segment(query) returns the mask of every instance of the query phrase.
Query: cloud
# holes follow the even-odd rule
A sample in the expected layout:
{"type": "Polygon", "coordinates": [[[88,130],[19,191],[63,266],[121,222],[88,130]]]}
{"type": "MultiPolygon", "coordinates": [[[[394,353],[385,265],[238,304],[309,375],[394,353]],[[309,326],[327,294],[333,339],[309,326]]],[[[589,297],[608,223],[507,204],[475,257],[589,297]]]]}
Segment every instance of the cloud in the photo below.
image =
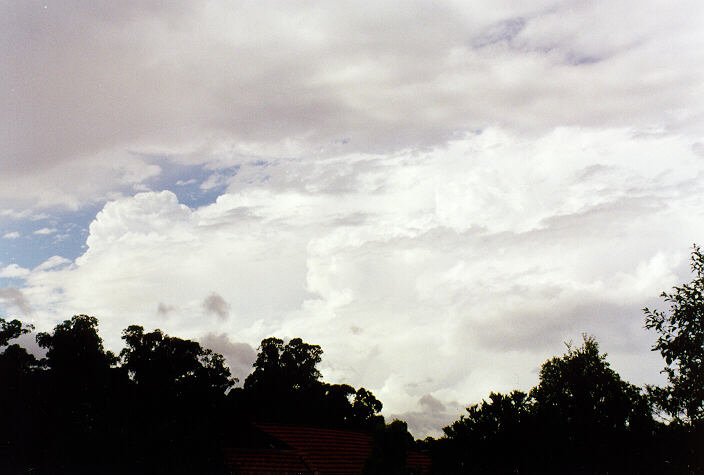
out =
{"type": "MultiPolygon", "coordinates": [[[[702,85],[701,9],[695,0],[682,0],[675,9],[657,2],[454,1],[442,3],[344,2],[329,6],[285,2],[234,6],[220,0],[205,3],[144,1],[121,5],[85,2],[63,9],[30,1],[12,4],[0,18],[0,38],[6,54],[0,65],[0,115],[13,119],[0,122],[0,218],[26,236],[37,226],[30,221],[50,218],[51,249],[42,247],[1,272],[22,274],[23,287],[1,289],[3,301],[32,315],[40,331],[77,312],[99,315],[107,346],[120,348],[119,331],[133,322],[190,338],[206,337],[232,354],[229,360],[243,376],[250,349],[266,336],[301,337],[324,348],[324,378],[370,388],[384,402],[386,414],[407,414],[420,436],[495,390],[527,389],[536,382],[539,365],[585,331],[596,334],[618,372],[636,384],[656,382],[661,361],[649,351],[653,337],[643,330],[640,307],[656,305],[659,292],[688,278],[687,249],[703,232],[702,85]],[[82,242],[55,234],[68,221],[85,219],[99,208],[82,242]]],[[[5,241],[7,252],[17,252],[17,242],[5,241]]]]}
{"type": "Polygon", "coordinates": [[[0,67],[4,83],[0,113],[14,119],[3,124],[3,157],[0,161],[0,199],[9,204],[74,207],[107,199],[110,191],[123,191],[160,173],[159,160],[208,164],[214,168],[245,163],[253,159],[327,157],[350,153],[389,153],[410,148],[434,147],[468,131],[495,126],[541,135],[558,126],[647,128],[656,125],[670,132],[700,135],[702,70],[690,66],[702,61],[699,5],[693,1],[681,1],[676,8],[664,8],[657,1],[627,2],[605,6],[591,2],[555,4],[551,1],[497,5],[483,1],[415,5],[348,2],[326,7],[280,2],[274,8],[254,5],[236,7],[220,1],[205,4],[141,2],[117,9],[107,5],[77,4],[70,9],[46,8],[27,1],[7,9],[0,29],[7,56],[0,67]]]}
{"type": "Polygon", "coordinates": [[[2,301],[9,304],[22,314],[21,318],[25,318],[34,314],[33,310],[29,302],[22,291],[20,289],[13,287],[7,287],[5,288],[0,288],[0,301],[2,301]]]}
{"type": "MultiPolygon", "coordinates": [[[[649,351],[653,337],[643,329],[641,307],[656,303],[659,292],[687,279],[686,257],[691,238],[704,232],[700,199],[704,194],[700,178],[704,166],[685,137],[633,135],[629,130],[562,128],[534,140],[499,129],[470,134],[441,147],[384,155],[354,154],[340,158],[268,164],[268,181],[249,180],[255,165],[243,167],[216,202],[196,208],[185,207],[171,191],[142,193],[108,202],[91,223],[86,252],[70,266],[31,270],[22,291],[42,306],[36,310],[37,325],[46,325],[77,310],[100,316],[107,346],[119,346],[119,331],[131,323],[160,327],[174,335],[197,339],[209,334],[214,346],[233,352],[221,335],[254,348],[265,336],[296,337],[321,345],[325,352],[322,369],[325,380],[368,387],[384,402],[386,414],[407,414],[421,435],[434,424],[447,424],[462,412],[457,410],[496,391],[527,390],[537,382],[537,370],[546,359],[563,352],[563,341],[577,340],[584,331],[597,335],[616,370],[633,383],[659,382],[660,358],[649,351]]],[[[245,376],[250,363],[233,356],[239,374],[245,376]]]]}
{"type": "Polygon", "coordinates": [[[22,278],[30,274],[29,269],[23,268],[16,264],[11,264],[1,269],[0,270],[0,278],[22,278]]]}
{"type": "Polygon", "coordinates": [[[157,307],[157,313],[165,317],[168,317],[168,314],[174,310],[175,310],[175,307],[170,305],[164,304],[163,302],[159,302],[158,306],[157,307]]]}
{"type": "Polygon", "coordinates": [[[43,271],[56,268],[71,263],[70,260],[60,256],[54,256],[51,257],[39,265],[35,270],[43,271]]]}
{"type": "Polygon", "coordinates": [[[48,235],[57,232],[57,228],[49,228],[45,227],[39,229],[33,232],[35,233],[32,234],[39,235],[48,235]]]}
{"type": "Polygon", "coordinates": [[[227,319],[229,315],[229,309],[230,307],[223,297],[213,292],[203,301],[203,307],[206,312],[214,314],[223,320],[227,319]]]}
{"type": "Polygon", "coordinates": [[[414,434],[418,434],[423,436],[428,435],[435,437],[439,437],[443,435],[442,428],[452,423],[465,413],[465,408],[453,401],[446,405],[430,394],[424,394],[418,401],[417,407],[413,410],[404,413],[391,415],[390,418],[397,418],[408,422],[409,431],[414,434]]]}
{"type": "Polygon", "coordinates": [[[6,239],[17,239],[21,236],[19,232],[15,231],[13,232],[8,232],[3,235],[3,238],[6,239]]]}
{"type": "Polygon", "coordinates": [[[223,333],[219,334],[209,333],[200,338],[200,342],[203,347],[208,348],[224,356],[233,376],[238,378],[241,385],[246,377],[253,370],[252,366],[256,358],[256,352],[254,348],[247,343],[239,342],[232,342],[227,334],[223,333]]]}

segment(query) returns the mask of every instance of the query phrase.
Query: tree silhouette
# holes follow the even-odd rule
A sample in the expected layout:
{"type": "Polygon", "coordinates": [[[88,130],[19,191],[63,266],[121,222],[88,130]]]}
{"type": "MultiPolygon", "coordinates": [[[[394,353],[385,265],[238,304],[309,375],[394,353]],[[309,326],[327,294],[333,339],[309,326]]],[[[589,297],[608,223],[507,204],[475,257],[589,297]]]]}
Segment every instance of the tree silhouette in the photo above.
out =
{"type": "Polygon", "coordinates": [[[123,331],[123,339],[126,345],[121,354],[122,367],[130,378],[130,394],[133,401],[130,432],[134,434],[130,448],[140,470],[149,473],[216,473],[220,464],[219,442],[225,429],[220,416],[226,392],[234,382],[222,356],[202,347],[198,342],[168,336],[158,329],[146,334],[142,326],[132,325],[123,331]]]}
{"type": "Polygon", "coordinates": [[[104,467],[104,459],[119,427],[117,414],[122,403],[120,399],[119,370],[113,368],[118,359],[110,352],[105,350],[97,329],[98,323],[97,318],[85,315],[78,315],[57,325],[52,333],[43,332],[37,335],[37,343],[48,351],[42,363],[46,368],[44,384],[52,390],[41,395],[41,408],[46,415],[45,447],[50,449],[43,459],[44,463],[59,473],[77,473],[94,471],[104,467]]]}
{"type": "Polygon", "coordinates": [[[262,340],[252,373],[246,378],[243,389],[237,388],[229,393],[230,410],[244,418],[262,421],[286,423],[307,424],[340,428],[368,429],[378,422],[381,404],[370,391],[363,388],[356,390],[351,386],[324,383],[320,380],[322,376],[317,366],[320,362],[323,351],[320,346],[306,343],[299,338],[295,338],[286,343],[282,339],[271,337],[262,340]]]}
{"type": "Polygon", "coordinates": [[[0,318],[0,347],[8,345],[10,340],[14,339],[33,330],[33,326],[24,324],[20,321],[16,319],[9,321],[3,318],[0,318]]]}
{"type": "Polygon", "coordinates": [[[650,310],[647,306],[644,310],[646,317],[646,328],[655,330],[659,335],[653,350],[659,351],[665,360],[667,367],[662,371],[667,375],[669,386],[654,391],[659,407],[671,416],[681,422],[694,425],[704,425],[704,255],[699,247],[694,245],[691,254],[691,269],[695,276],[691,282],[674,288],[672,293],[663,292],[661,296],[670,306],[669,311],[650,310]]]}
{"type": "Polygon", "coordinates": [[[526,438],[530,435],[530,406],[526,393],[515,391],[509,394],[491,393],[488,400],[467,408],[467,414],[442,430],[452,442],[453,448],[451,456],[446,455],[442,465],[445,471],[476,473],[512,473],[524,465],[527,451],[526,438]]]}
{"type": "Polygon", "coordinates": [[[317,367],[321,360],[322,350],[319,345],[311,345],[304,342],[299,338],[294,338],[284,345],[283,340],[273,337],[262,340],[257,358],[254,364],[254,371],[245,379],[245,388],[257,391],[277,391],[302,390],[312,387],[319,381],[321,374],[317,367]]]}
{"type": "Polygon", "coordinates": [[[395,420],[386,426],[382,420],[375,424],[372,434],[372,446],[370,455],[364,467],[364,473],[371,475],[400,475],[408,473],[406,466],[407,454],[412,447],[414,442],[412,435],[409,433],[406,422],[399,420],[395,420]]]}
{"type": "Polygon", "coordinates": [[[582,346],[575,348],[569,345],[566,353],[561,357],[555,357],[544,363],[541,369],[539,383],[530,393],[534,402],[532,411],[539,422],[545,439],[557,449],[548,454],[548,464],[557,467],[572,466],[586,471],[615,465],[628,445],[629,427],[641,427],[650,420],[650,411],[646,399],[638,388],[622,380],[606,360],[606,354],[600,354],[598,344],[594,338],[584,335],[582,346]]]}
{"type": "MultiPolygon", "coordinates": [[[[42,384],[39,363],[35,357],[17,344],[12,344],[0,351],[0,473],[13,473],[23,471],[30,457],[31,448],[40,445],[38,435],[42,433],[41,413],[36,409],[41,406],[39,396],[44,388],[42,384]]],[[[8,345],[9,341],[26,332],[30,329],[25,327],[17,320],[10,322],[0,319],[0,346],[8,345]]]]}

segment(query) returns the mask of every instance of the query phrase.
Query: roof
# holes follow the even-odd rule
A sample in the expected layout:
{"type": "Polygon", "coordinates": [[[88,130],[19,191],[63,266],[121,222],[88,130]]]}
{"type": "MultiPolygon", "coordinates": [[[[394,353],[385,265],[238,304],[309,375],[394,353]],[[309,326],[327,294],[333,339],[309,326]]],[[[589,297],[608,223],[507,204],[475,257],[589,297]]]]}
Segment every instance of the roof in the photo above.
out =
{"type": "Polygon", "coordinates": [[[225,449],[225,458],[233,474],[271,474],[294,475],[307,475],[313,473],[305,463],[298,451],[292,450],[270,449],[225,449]]]}
{"type": "MultiPolygon", "coordinates": [[[[226,449],[225,454],[228,465],[235,474],[358,474],[362,472],[366,461],[371,451],[372,436],[364,433],[322,428],[273,424],[254,424],[256,429],[283,443],[279,448],[268,447],[258,448],[242,448],[226,449]]],[[[416,473],[428,473],[430,466],[430,460],[426,455],[416,452],[409,452],[406,465],[416,473]]]]}
{"type": "Polygon", "coordinates": [[[299,451],[314,471],[322,473],[360,473],[371,450],[371,437],[363,433],[328,429],[294,426],[286,426],[270,424],[258,424],[258,428],[299,451]]]}

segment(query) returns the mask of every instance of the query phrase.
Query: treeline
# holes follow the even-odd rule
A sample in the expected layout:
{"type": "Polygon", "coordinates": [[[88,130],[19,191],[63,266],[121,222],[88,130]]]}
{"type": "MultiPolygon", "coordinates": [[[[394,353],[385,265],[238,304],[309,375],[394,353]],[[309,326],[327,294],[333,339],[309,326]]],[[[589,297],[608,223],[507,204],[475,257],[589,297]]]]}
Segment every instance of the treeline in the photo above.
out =
{"type": "Polygon", "coordinates": [[[421,443],[432,454],[436,473],[543,474],[678,474],[701,473],[704,468],[704,432],[701,425],[695,426],[677,420],[667,424],[653,411],[652,393],[624,381],[610,368],[595,339],[585,336],[581,347],[569,347],[563,356],[550,359],[542,365],[538,384],[527,393],[515,391],[508,394],[492,393],[487,400],[467,408],[467,414],[443,429],[445,437],[435,440],[430,438],[421,443]]]}
{"type": "Polygon", "coordinates": [[[17,344],[9,344],[11,340],[32,330],[17,320],[0,320],[0,377],[0,473],[225,473],[221,448],[251,443],[249,425],[251,421],[310,425],[382,433],[388,430],[380,413],[382,405],[367,389],[321,382],[317,365],[321,360],[322,349],[296,338],[286,343],[276,337],[263,340],[252,372],[239,388],[221,356],[196,342],[166,335],[159,330],[148,332],[134,324],[123,331],[124,349],[117,355],[105,350],[98,332],[98,321],[94,316],[78,315],[56,326],[53,332],[36,334],[38,345],[46,350],[46,356],[39,360],[17,344]]]}
{"type": "Polygon", "coordinates": [[[645,328],[654,330],[658,335],[653,349],[660,352],[666,363],[664,370],[669,384],[663,387],[637,387],[623,380],[609,365],[593,337],[585,336],[580,347],[569,345],[564,355],[550,359],[541,366],[538,384],[527,393],[515,390],[509,394],[492,393],[488,399],[467,408],[467,414],[443,429],[444,437],[437,440],[430,438],[421,443],[432,455],[435,473],[558,474],[685,474],[704,473],[704,255],[695,244],[691,254],[692,281],[660,295],[670,308],[665,311],[645,309],[645,328]]]}
{"type": "Polygon", "coordinates": [[[222,356],[197,343],[134,325],[123,330],[124,347],[118,355],[104,349],[96,318],[80,314],[56,326],[51,333],[38,333],[35,340],[47,352],[41,360],[13,341],[34,329],[17,320],[0,319],[0,473],[101,473],[226,473],[221,449],[260,443],[252,439],[251,422],[272,422],[364,431],[372,434],[373,446],[366,468],[367,473],[405,474],[405,455],[410,449],[423,450],[431,457],[434,474],[517,473],[704,473],[704,256],[696,246],[692,253],[693,281],[662,295],[670,307],[667,311],[645,310],[645,324],[659,335],[654,348],[664,356],[667,386],[638,388],[622,379],[608,364],[595,339],[586,335],[580,346],[569,345],[565,354],[543,363],[537,385],[528,392],[492,393],[487,400],[467,408],[467,414],[443,429],[444,437],[414,441],[402,420],[387,425],[380,413],[382,405],[370,391],[343,384],[325,384],[318,369],[323,349],[296,338],[287,342],[273,337],[262,341],[251,373],[238,388],[222,356]]]}

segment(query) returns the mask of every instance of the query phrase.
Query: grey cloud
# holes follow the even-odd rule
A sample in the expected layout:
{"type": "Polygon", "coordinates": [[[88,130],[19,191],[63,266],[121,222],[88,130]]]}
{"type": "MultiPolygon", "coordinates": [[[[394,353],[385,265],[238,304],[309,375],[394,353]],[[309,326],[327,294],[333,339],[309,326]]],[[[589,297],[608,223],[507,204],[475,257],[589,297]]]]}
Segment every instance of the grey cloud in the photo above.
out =
{"type": "Polygon", "coordinates": [[[406,421],[410,432],[416,437],[424,437],[428,435],[438,437],[442,435],[442,428],[450,424],[464,414],[466,407],[454,402],[444,404],[430,394],[426,394],[421,397],[418,402],[420,406],[420,410],[408,411],[403,413],[390,415],[389,419],[397,418],[406,421]]]}
{"type": "Polygon", "coordinates": [[[581,333],[593,334],[598,340],[623,352],[636,352],[642,350],[640,343],[643,317],[639,307],[632,307],[605,302],[594,301],[594,296],[584,295],[584,302],[565,302],[564,299],[547,302],[536,295],[527,293],[524,297],[524,302],[546,302],[543,306],[539,303],[533,311],[528,312],[519,308],[488,323],[468,323],[467,330],[474,345],[496,351],[537,351],[545,348],[556,347],[570,338],[578,338],[581,333]]]}
{"type": "Polygon", "coordinates": [[[256,352],[254,348],[247,343],[231,341],[228,335],[224,333],[219,334],[211,333],[207,333],[200,341],[203,347],[209,348],[218,353],[222,354],[225,358],[232,373],[236,377],[243,383],[245,377],[251,372],[253,364],[256,358],[256,352]]]}
{"type": "Polygon", "coordinates": [[[0,288],[0,300],[7,302],[17,308],[20,312],[26,316],[34,313],[30,303],[21,290],[14,287],[0,288]]]}
{"type": "Polygon", "coordinates": [[[173,305],[168,305],[162,302],[160,302],[157,307],[157,313],[165,317],[168,317],[169,313],[176,309],[173,305]]]}
{"type": "Polygon", "coordinates": [[[39,359],[45,357],[48,350],[44,348],[40,347],[36,341],[36,333],[29,333],[22,335],[12,342],[18,344],[26,349],[29,353],[33,355],[39,359]]]}
{"type": "Polygon", "coordinates": [[[441,412],[445,410],[444,404],[440,401],[429,394],[425,394],[420,398],[419,402],[422,407],[429,411],[434,413],[437,412],[441,412]]]}
{"type": "Polygon", "coordinates": [[[488,27],[484,32],[474,38],[471,43],[474,48],[481,48],[501,42],[509,42],[515,38],[524,28],[526,23],[525,19],[519,17],[501,21],[488,27]]]}
{"type": "MultiPolygon", "coordinates": [[[[479,3],[451,5],[347,2],[327,9],[287,1],[271,8],[220,3],[131,2],[118,8],[108,2],[76,2],[69,8],[34,2],[7,3],[0,28],[6,59],[0,63],[0,77],[4,77],[0,115],[13,118],[0,126],[2,148],[0,194],[3,200],[79,206],[84,199],[146,179],[133,171],[146,165],[132,151],[157,150],[185,161],[230,165],[249,161],[250,156],[330,156],[358,152],[384,152],[437,145],[462,132],[494,124],[542,132],[558,125],[599,126],[649,125],[655,122],[697,130],[701,106],[700,97],[701,74],[695,67],[699,48],[686,48],[693,29],[682,12],[663,15],[664,27],[649,16],[637,26],[590,3],[581,9],[566,6],[547,11],[542,5],[495,9],[479,3]],[[577,73],[549,60],[554,48],[576,65],[609,55],[609,59],[577,73]],[[474,50],[468,44],[491,46],[508,40],[526,45],[526,49],[474,50]],[[672,38],[668,43],[691,53],[680,61],[659,38],[672,38]],[[619,36],[592,33],[595,27],[619,32],[619,36]],[[91,164],[92,186],[84,180],[86,164],[91,164]],[[663,110],[690,112],[664,116],[663,110]],[[51,198],[39,198],[39,188],[51,198]]],[[[650,8],[637,4],[639,13],[650,8]]]]}
{"type": "Polygon", "coordinates": [[[216,315],[222,320],[229,318],[230,306],[223,297],[213,292],[203,301],[203,308],[208,312],[216,315]]]}

